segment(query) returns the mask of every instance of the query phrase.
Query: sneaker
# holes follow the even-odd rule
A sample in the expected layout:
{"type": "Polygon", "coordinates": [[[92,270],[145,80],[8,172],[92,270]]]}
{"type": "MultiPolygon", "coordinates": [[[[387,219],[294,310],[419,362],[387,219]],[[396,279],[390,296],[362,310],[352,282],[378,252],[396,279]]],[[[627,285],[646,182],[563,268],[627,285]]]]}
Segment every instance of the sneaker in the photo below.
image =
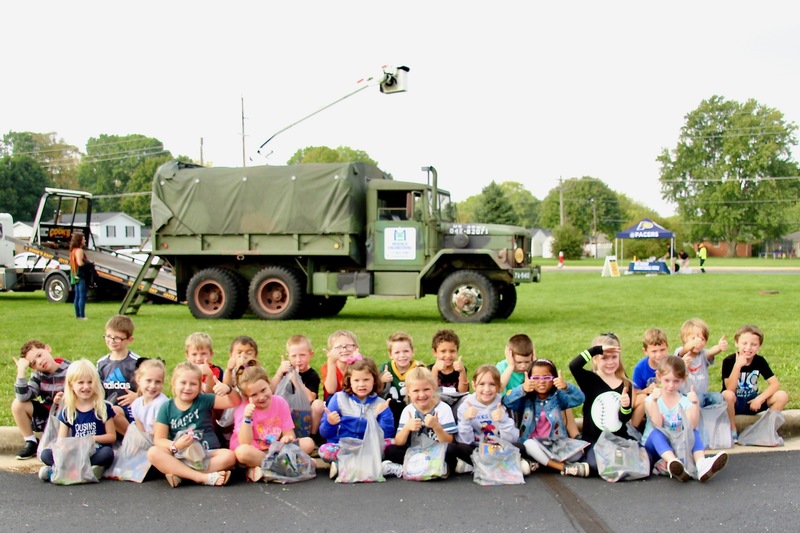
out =
{"type": "Polygon", "coordinates": [[[45,481],[49,481],[51,477],[52,473],[52,467],[48,466],[44,466],[39,469],[38,476],[40,480],[45,481]]]}
{"type": "Polygon", "coordinates": [[[720,470],[726,466],[728,459],[727,453],[723,451],[712,457],[706,457],[700,460],[697,465],[698,473],[698,480],[702,482],[708,481],[710,479],[720,470]]]}
{"type": "Polygon", "coordinates": [[[397,463],[388,460],[382,461],[382,466],[381,475],[385,477],[391,475],[400,478],[403,474],[403,466],[397,463]]]}
{"type": "Polygon", "coordinates": [[[458,474],[462,474],[469,473],[473,472],[473,466],[469,464],[461,459],[458,459],[455,468],[455,472],[458,474]]]}
{"type": "Polygon", "coordinates": [[[520,459],[519,464],[521,472],[523,476],[527,476],[530,475],[531,471],[531,465],[528,461],[524,459],[520,459]]]}
{"type": "Polygon", "coordinates": [[[734,430],[731,430],[731,436],[733,445],[734,444],[738,444],[739,440],[739,436],[738,431],[734,430]]]}
{"type": "Polygon", "coordinates": [[[330,479],[334,479],[337,477],[338,473],[338,468],[336,462],[331,462],[330,465],[330,470],[329,475],[330,479]]]}
{"type": "Polygon", "coordinates": [[[91,468],[94,476],[98,481],[101,479],[105,469],[103,466],[97,465],[93,465],[91,468]]]}
{"type": "Polygon", "coordinates": [[[668,462],[667,469],[670,475],[670,477],[675,478],[683,482],[687,481],[691,477],[686,471],[683,464],[679,459],[673,459],[668,462]]]}
{"type": "Polygon", "coordinates": [[[38,443],[37,441],[26,440],[22,448],[18,451],[16,455],[16,459],[21,460],[29,459],[35,457],[37,453],[38,443]]]}
{"type": "Polygon", "coordinates": [[[246,469],[246,480],[249,482],[256,482],[260,481],[263,477],[263,469],[259,466],[254,467],[246,469]]]}
{"type": "Polygon", "coordinates": [[[560,471],[562,476],[570,476],[581,477],[585,478],[589,477],[590,471],[589,464],[585,462],[577,462],[575,463],[566,463],[564,466],[564,470],[560,471]]]}

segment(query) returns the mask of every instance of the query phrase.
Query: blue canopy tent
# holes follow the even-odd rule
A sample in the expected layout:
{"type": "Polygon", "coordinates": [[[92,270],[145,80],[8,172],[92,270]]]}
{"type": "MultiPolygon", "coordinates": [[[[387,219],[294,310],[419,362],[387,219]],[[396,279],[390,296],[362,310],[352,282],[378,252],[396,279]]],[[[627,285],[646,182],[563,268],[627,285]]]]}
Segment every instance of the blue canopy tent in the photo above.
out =
{"type": "MultiPolygon", "coordinates": [[[[675,251],[674,240],[675,234],[671,231],[666,229],[655,222],[648,218],[645,218],[640,221],[629,228],[617,233],[615,241],[615,254],[621,258],[624,251],[624,239],[670,239],[670,250],[675,251]]],[[[670,270],[674,272],[674,257],[670,257],[670,270]]]]}

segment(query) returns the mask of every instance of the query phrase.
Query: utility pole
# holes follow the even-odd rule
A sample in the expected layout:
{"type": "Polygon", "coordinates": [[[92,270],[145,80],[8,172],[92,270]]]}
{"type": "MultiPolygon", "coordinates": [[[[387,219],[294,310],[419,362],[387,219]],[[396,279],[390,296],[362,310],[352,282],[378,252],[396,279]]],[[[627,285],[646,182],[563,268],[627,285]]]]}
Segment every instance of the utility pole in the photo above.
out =
{"type": "Polygon", "coordinates": [[[594,198],[590,198],[590,202],[592,206],[593,216],[592,236],[593,250],[593,255],[596,259],[597,255],[597,222],[596,207],[596,203],[594,198]]]}
{"type": "Polygon", "coordinates": [[[560,224],[562,227],[565,223],[564,205],[563,188],[563,178],[559,177],[559,206],[560,224]]]}
{"type": "Polygon", "coordinates": [[[245,124],[244,105],[244,101],[242,96],[241,98],[241,125],[242,147],[242,166],[246,168],[245,138],[246,136],[245,133],[245,124]]]}
{"type": "Polygon", "coordinates": [[[200,139],[200,165],[203,166],[204,166],[204,161],[203,148],[204,140],[202,136],[200,139]]]}

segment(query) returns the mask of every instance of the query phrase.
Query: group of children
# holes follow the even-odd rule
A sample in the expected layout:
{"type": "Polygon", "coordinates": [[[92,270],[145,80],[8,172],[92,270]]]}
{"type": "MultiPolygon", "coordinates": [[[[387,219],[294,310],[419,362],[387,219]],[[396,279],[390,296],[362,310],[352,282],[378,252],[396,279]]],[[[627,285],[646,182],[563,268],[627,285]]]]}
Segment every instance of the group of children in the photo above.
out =
{"type": "MultiPolygon", "coordinates": [[[[709,365],[729,347],[725,338],[708,348],[709,328],[701,319],[686,320],[680,331],[682,345],[670,356],[665,333],[657,328],[648,329],[643,336],[643,357],[636,365],[629,380],[622,365],[619,339],[612,333],[601,334],[568,364],[575,383],[568,383],[550,359],[537,358],[532,340],[524,333],[509,338],[502,362],[481,365],[470,375],[459,354],[460,340],[453,330],[442,329],[432,337],[433,364],[417,361],[411,336],[398,332],[388,339],[388,361],[379,365],[360,353],[356,334],[342,329],[330,335],[320,376],[309,364],[314,354],[310,340],[301,334],[290,338],[272,379],[259,360],[256,340],[243,336],[233,340],[225,370],[211,363],[213,342],[206,333],[194,333],[185,340],[186,361],[178,364],[171,374],[171,400],[162,391],[168,373],[162,360],[142,358],[128,349],[133,339],[133,321],[121,314],[107,321],[104,338],[110,352],[95,364],[85,359],[73,362],[53,357],[51,347],[34,339],[23,344],[18,364],[12,413],[25,441],[16,458],[26,459],[37,455],[36,431],[42,431],[53,413],[59,437],[92,435],[96,448],[89,461],[97,479],[114,459],[114,444],[133,424],[152,441],[146,457],[174,488],[184,480],[215,486],[226,485],[235,466],[245,467],[247,481],[259,481],[264,475],[262,465],[272,442],[292,443],[330,463],[331,478],[336,476],[341,438],[364,438],[368,416],[374,416],[383,433],[383,475],[402,475],[405,452],[424,436],[445,446],[446,475],[471,472],[473,451],[484,442],[506,443],[520,449],[520,469],[525,476],[541,466],[573,476],[598,475],[594,447],[603,432],[640,440],[653,464],[662,459],[665,473],[684,482],[689,476],[684,457],[677,456],[669,431],[685,429],[694,433],[693,457],[699,481],[706,481],[727,464],[725,451],[708,458],[697,428],[702,407],[726,403],[732,437],[737,438],[734,414],[755,414],[768,409],[781,411],[789,400],[763,356],[757,354],[765,338],[758,327],[746,324],[735,333],[736,352],[722,360],[722,393],[709,391],[709,365]],[[308,400],[311,416],[301,435],[286,399],[272,393],[287,378],[291,389],[308,400]],[[583,443],[570,457],[555,459],[549,448],[567,438],[583,443]],[[206,456],[201,469],[181,459],[198,444],[206,456]],[[571,409],[583,405],[583,427],[579,430],[571,409]],[[765,378],[767,388],[759,393],[758,376],[765,378]]],[[[42,449],[40,478],[47,481],[52,476],[53,453],[42,449]]]]}

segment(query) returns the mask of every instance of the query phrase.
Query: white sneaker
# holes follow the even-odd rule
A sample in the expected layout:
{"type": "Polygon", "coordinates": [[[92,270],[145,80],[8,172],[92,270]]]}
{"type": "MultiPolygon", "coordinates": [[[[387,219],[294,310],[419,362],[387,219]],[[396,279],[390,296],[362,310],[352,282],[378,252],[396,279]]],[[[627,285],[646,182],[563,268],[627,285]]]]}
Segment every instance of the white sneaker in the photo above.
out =
{"type": "Polygon", "coordinates": [[[395,463],[389,460],[382,461],[382,468],[381,475],[385,477],[391,475],[400,478],[403,474],[403,466],[397,463],[395,463]]]}
{"type": "Polygon", "coordinates": [[[102,466],[98,465],[93,465],[91,468],[95,479],[99,481],[102,477],[105,470],[106,469],[102,466]]]}
{"type": "Polygon", "coordinates": [[[564,469],[561,473],[562,476],[573,476],[586,478],[590,476],[590,471],[589,464],[585,462],[577,462],[575,463],[565,463],[564,469]]]}
{"type": "Polygon", "coordinates": [[[667,469],[671,477],[675,478],[683,482],[684,482],[690,479],[690,476],[688,472],[687,473],[683,464],[679,459],[673,459],[668,462],[667,469]]]}
{"type": "Polygon", "coordinates": [[[50,481],[52,473],[52,467],[48,466],[44,466],[39,469],[38,476],[40,480],[45,481],[50,481]]]}
{"type": "Polygon", "coordinates": [[[336,462],[331,462],[330,465],[330,470],[329,475],[330,479],[335,479],[337,476],[338,472],[338,468],[336,462]]]}
{"type": "Polygon", "coordinates": [[[726,466],[728,459],[727,453],[723,451],[712,457],[705,457],[697,462],[698,475],[698,480],[702,482],[708,481],[710,479],[720,470],[726,466]]]}
{"type": "Polygon", "coordinates": [[[462,474],[469,473],[473,472],[473,467],[469,464],[461,459],[458,459],[455,468],[455,472],[458,474],[462,474]]]}
{"type": "Polygon", "coordinates": [[[527,476],[530,475],[531,471],[531,467],[530,463],[526,460],[524,459],[520,459],[519,464],[521,472],[523,476],[527,476]]]}

